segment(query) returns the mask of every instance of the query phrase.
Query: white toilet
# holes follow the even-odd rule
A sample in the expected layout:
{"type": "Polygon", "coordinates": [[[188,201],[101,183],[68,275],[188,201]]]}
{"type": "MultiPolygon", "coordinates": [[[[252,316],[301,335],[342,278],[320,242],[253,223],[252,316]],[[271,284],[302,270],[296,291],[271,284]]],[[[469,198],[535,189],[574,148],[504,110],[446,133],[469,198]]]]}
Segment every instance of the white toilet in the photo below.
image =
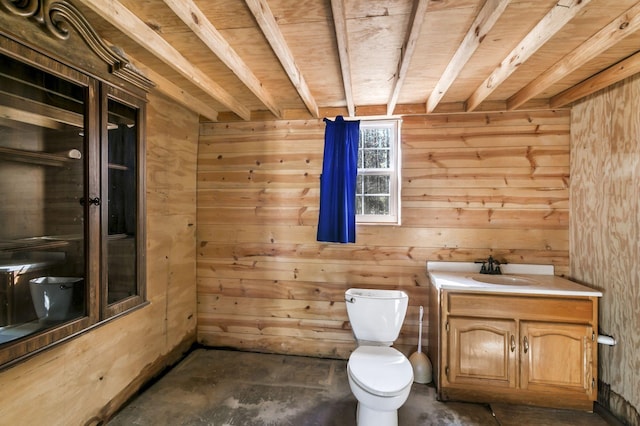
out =
{"type": "Polygon", "coordinates": [[[352,392],[358,401],[357,422],[358,426],[398,426],[398,409],[407,401],[413,381],[413,369],[406,356],[391,346],[398,336],[406,313],[408,302],[408,296],[404,291],[390,290],[352,289],[345,291],[345,298],[349,320],[358,346],[350,356],[347,367],[348,379],[352,392]]]}

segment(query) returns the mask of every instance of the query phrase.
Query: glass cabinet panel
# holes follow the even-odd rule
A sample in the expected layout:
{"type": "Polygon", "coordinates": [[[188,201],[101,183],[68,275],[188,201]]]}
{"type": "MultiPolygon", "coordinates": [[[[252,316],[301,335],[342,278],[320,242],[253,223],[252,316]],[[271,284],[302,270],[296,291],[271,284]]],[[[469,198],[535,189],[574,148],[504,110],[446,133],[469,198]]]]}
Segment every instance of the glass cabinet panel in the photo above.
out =
{"type": "Polygon", "coordinates": [[[138,143],[138,110],[110,98],[108,104],[107,146],[108,156],[107,191],[108,195],[107,212],[107,236],[106,241],[107,265],[107,303],[111,304],[138,295],[137,276],[137,227],[138,161],[137,157],[138,143]]]}
{"type": "Polygon", "coordinates": [[[85,199],[86,166],[85,119],[87,105],[88,87],[47,72],[0,53],[0,321],[0,345],[84,316],[87,308],[85,236],[86,232],[86,215],[90,200],[85,199]]]}

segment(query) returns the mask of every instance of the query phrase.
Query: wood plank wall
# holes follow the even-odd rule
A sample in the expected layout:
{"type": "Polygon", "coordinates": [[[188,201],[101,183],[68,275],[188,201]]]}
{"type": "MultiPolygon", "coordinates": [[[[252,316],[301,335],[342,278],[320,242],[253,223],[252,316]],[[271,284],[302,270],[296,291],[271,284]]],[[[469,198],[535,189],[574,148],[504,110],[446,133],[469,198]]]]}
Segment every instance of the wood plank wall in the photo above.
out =
{"type": "Polygon", "coordinates": [[[612,335],[619,341],[615,347],[600,346],[599,373],[599,403],[614,413],[623,424],[640,425],[640,318],[638,307],[640,296],[640,164],[640,110],[636,108],[640,94],[640,74],[586,98],[572,109],[571,209],[572,215],[570,226],[571,277],[603,292],[600,307],[599,325],[601,333],[612,335]]]}
{"type": "MultiPolygon", "coordinates": [[[[559,275],[568,272],[569,111],[529,112],[405,117],[402,126],[402,226],[358,226],[356,245],[319,244],[315,238],[318,212],[319,178],[322,165],[324,125],[321,120],[201,124],[198,160],[198,263],[198,341],[205,345],[234,347],[246,350],[346,358],[355,347],[347,317],[343,293],[348,287],[399,288],[408,292],[411,304],[397,346],[406,353],[413,351],[417,343],[419,305],[428,306],[426,260],[471,261],[491,255],[506,262],[553,263],[559,275]]],[[[424,333],[428,331],[426,311],[424,333]]]]}
{"type": "Polygon", "coordinates": [[[196,337],[195,240],[196,163],[198,130],[198,115],[150,93],[147,126],[147,296],[150,304],[131,313],[115,319],[76,338],[60,344],[0,373],[0,410],[2,414],[0,424],[15,425],[102,425],[147,381],[191,347],[196,337]]]}

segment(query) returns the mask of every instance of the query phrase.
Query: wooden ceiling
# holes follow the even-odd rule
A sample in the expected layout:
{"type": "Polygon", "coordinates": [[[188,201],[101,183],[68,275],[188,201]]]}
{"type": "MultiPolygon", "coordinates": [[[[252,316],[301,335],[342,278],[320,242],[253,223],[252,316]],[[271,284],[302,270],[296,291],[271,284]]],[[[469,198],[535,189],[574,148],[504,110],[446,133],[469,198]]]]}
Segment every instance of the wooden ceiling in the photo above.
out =
{"type": "Polygon", "coordinates": [[[240,0],[70,0],[82,10],[105,40],[123,49],[132,62],[157,84],[157,90],[198,112],[205,121],[308,118],[339,115],[357,116],[524,109],[559,108],[640,70],[640,2],[625,0],[240,0]]]}

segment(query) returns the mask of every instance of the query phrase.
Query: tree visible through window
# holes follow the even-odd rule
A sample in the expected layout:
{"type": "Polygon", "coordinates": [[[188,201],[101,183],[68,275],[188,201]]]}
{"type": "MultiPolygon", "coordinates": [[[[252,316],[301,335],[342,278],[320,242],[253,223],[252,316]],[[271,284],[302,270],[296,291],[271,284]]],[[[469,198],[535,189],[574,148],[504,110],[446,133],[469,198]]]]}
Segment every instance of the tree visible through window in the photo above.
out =
{"type": "Polygon", "coordinates": [[[399,223],[399,169],[398,165],[399,153],[399,124],[397,120],[390,120],[386,121],[361,121],[358,157],[358,170],[356,196],[356,213],[358,223],[399,223]]]}

